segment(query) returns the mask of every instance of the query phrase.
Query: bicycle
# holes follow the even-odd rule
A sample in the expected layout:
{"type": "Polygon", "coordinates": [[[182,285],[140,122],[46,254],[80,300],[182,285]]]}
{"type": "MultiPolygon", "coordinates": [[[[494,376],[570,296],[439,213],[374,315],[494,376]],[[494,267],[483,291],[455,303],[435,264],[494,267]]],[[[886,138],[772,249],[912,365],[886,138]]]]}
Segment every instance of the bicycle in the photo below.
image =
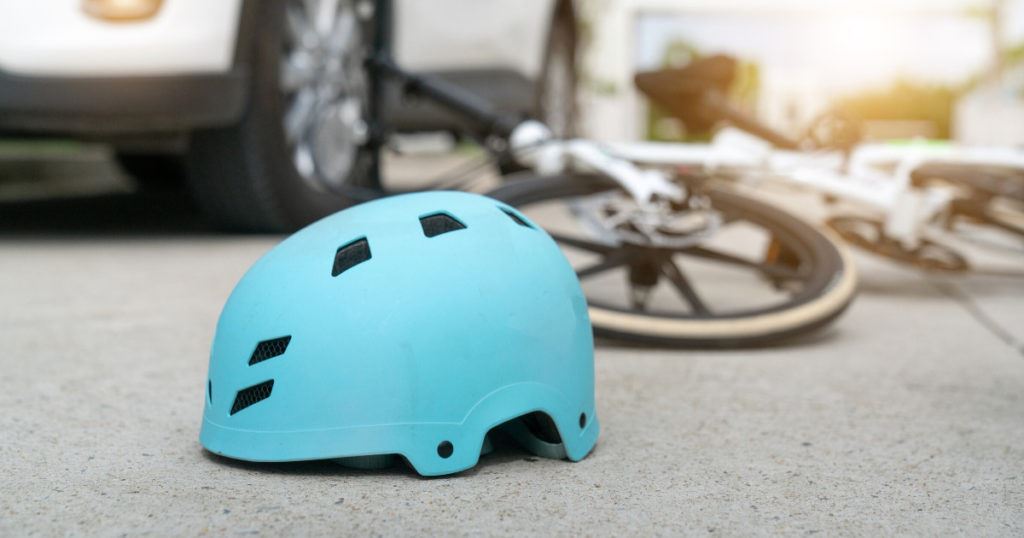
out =
{"type": "Polygon", "coordinates": [[[999,232],[1010,241],[1024,241],[1024,152],[1010,148],[957,146],[952,144],[929,142],[859,144],[860,128],[851,119],[831,114],[819,118],[801,139],[791,139],[731,106],[724,94],[735,68],[732,59],[714,55],[684,67],[637,74],[636,84],[644,94],[688,125],[709,125],[720,121],[731,126],[718,132],[710,144],[679,144],[645,143],[616,145],[614,155],[650,166],[692,166],[722,179],[757,184],[767,181],[796,186],[824,195],[833,201],[847,201],[868,209],[872,215],[842,214],[830,216],[825,223],[852,245],[921,269],[952,273],[979,272],[962,253],[948,244],[968,224],[999,232]]]}
{"type": "MultiPolygon", "coordinates": [[[[680,345],[731,346],[759,344],[804,333],[827,324],[843,312],[856,293],[856,276],[848,256],[833,236],[776,207],[689,176],[642,168],[612,153],[602,144],[582,139],[559,140],[540,122],[499,113],[488,103],[441,80],[404,71],[388,53],[390,1],[374,2],[373,37],[365,54],[364,66],[373,97],[366,110],[368,171],[360,184],[320,181],[324,189],[357,201],[394,193],[381,183],[380,156],[390,134],[379,96],[396,88],[405,95],[440,105],[463,120],[464,134],[478,141],[507,172],[507,183],[488,194],[525,212],[566,209],[561,218],[545,219],[545,226],[573,262],[588,298],[590,315],[596,334],[650,343],[680,345]]],[[[430,188],[464,186],[453,182],[438,182],[430,188]]],[[[529,224],[529,218],[520,213],[509,216],[529,224]]]]}

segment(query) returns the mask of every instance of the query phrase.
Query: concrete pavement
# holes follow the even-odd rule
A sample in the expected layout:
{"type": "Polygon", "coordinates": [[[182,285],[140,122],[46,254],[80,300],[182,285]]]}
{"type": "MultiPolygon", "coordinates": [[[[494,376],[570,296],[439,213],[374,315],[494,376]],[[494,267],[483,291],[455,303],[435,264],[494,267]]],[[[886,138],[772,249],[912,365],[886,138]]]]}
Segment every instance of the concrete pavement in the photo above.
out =
{"type": "Polygon", "coordinates": [[[593,455],[578,463],[536,459],[514,447],[501,448],[470,471],[450,478],[422,479],[403,467],[381,472],[354,471],[331,463],[243,464],[206,454],[198,444],[209,345],[222,302],[247,267],[280,238],[218,235],[202,228],[180,196],[111,194],[85,201],[4,202],[0,207],[0,415],[0,535],[375,535],[500,534],[585,535],[948,534],[1021,536],[1024,527],[1024,282],[992,276],[938,280],[861,255],[862,294],[844,317],[826,331],[786,346],[738,351],[643,349],[602,342],[597,351],[598,410],[604,431],[593,455]]]}

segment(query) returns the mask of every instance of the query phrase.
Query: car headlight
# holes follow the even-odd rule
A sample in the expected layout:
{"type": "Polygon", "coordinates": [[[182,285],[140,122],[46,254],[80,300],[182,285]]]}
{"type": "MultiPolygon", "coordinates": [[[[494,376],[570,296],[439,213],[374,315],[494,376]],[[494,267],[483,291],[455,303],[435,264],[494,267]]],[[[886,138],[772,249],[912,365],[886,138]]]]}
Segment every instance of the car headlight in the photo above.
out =
{"type": "Polygon", "coordinates": [[[82,10],[89,15],[101,19],[111,21],[136,21],[151,18],[158,12],[164,0],[82,0],[82,10]]]}

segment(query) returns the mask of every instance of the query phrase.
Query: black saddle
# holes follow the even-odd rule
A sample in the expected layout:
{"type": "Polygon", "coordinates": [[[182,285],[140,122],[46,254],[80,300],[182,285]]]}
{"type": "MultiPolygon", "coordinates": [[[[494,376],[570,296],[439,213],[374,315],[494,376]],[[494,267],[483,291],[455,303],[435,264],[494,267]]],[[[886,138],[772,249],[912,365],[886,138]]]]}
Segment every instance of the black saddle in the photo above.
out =
{"type": "Polygon", "coordinates": [[[735,78],[737,61],[731,57],[724,55],[714,55],[696,60],[681,68],[669,68],[637,73],[634,78],[637,88],[653,102],[664,108],[694,131],[707,130],[722,117],[715,108],[707,105],[708,95],[724,96],[735,78]]]}

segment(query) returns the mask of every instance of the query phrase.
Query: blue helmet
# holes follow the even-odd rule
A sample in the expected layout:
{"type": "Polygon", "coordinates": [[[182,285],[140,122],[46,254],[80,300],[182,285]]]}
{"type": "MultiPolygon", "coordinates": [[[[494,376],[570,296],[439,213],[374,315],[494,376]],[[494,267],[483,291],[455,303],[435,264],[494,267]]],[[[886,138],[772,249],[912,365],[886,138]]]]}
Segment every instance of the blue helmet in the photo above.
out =
{"type": "Polygon", "coordinates": [[[431,192],[384,198],[334,214],[292,235],[257,261],[234,289],[220,316],[211,352],[201,443],[212,453],[248,461],[286,461],[332,459],[358,466],[376,465],[402,455],[420,475],[450,474],[472,467],[487,448],[489,431],[500,429],[538,455],[581,460],[594,447],[599,431],[594,399],[593,341],[586,302],[575,274],[551,237],[514,209],[484,196],[455,192],[431,192]]]}

